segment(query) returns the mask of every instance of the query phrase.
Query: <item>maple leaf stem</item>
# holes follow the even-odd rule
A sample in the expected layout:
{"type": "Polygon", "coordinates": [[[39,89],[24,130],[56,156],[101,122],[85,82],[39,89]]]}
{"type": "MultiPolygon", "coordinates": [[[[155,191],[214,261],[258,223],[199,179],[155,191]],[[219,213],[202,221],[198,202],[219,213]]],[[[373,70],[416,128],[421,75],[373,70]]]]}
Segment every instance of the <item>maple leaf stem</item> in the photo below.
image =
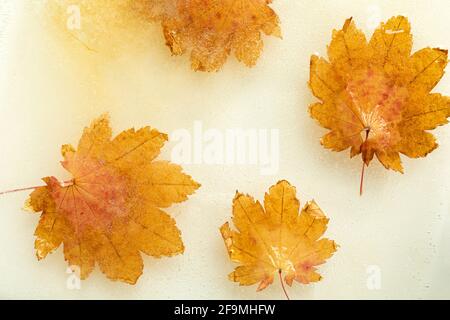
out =
{"type": "MultiPolygon", "coordinates": [[[[360,195],[361,197],[363,193],[363,189],[364,177],[366,164],[363,157],[363,163],[361,172],[360,185],[360,195]]],[[[365,138],[364,142],[366,142],[368,139],[370,131],[370,128],[366,128],[365,131],[365,138]]]]}
{"type": "Polygon", "coordinates": [[[31,190],[41,187],[42,186],[33,186],[35,187],[30,187],[15,189],[4,191],[0,192],[0,196],[1,195],[12,193],[24,191],[31,190]]]}
{"type": "Polygon", "coordinates": [[[362,196],[363,192],[364,175],[365,171],[366,164],[363,162],[361,173],[360,184],[360,196],[362,196]]]}
{"type": "MultiPolygon", "coordinates": [[[[39,186],[28,187],[22,188],[14,189],[3,191],[0,192],[0,195],[2,195],[6,194],[19,192],[24,191],[33,190],[39,188],[47,186],[45,185],[41,185],[39,186]]],[[[65,186],[71,185],[73,184],[73,180],[66,180],[68,181],[64,181],[63,184],[65,186]]]]}
{"type": "Polygon", "coordinates": [[[290,298],[285,287],[282,277],[282,272],[280,269],[278,272],[281,285],[284,293],[288,301],[289,299],[290,301],[290,298]]]}

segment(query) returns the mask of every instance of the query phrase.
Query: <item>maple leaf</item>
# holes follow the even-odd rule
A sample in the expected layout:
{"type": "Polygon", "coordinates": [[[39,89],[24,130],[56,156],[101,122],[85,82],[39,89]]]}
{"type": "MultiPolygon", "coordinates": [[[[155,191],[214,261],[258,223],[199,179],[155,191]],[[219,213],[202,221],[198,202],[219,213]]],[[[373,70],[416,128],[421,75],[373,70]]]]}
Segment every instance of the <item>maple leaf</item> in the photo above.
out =
{"type": "Polygon", "coordinates": [[[272,186],[265,195],[263,208],[259,201],[255,201],[251,196],[242,194],[237,192],[233,202],[233,222],[238,231],[231,230],[228,222],[223,225],[220,230],[231,260],[241,264],[229,275],[229,279],[242,285],[252,285],[260,281],[258,291],[263,290],[273,282],[274,276],[278,272],[283,287],[282,273],[285,273],[284,281],[291,287],[294,279],[303,284],[307,284],[321,280],[321,276],[317,272],[316,266],[323,264],[336,251],[337,246],[334,241],[324,238],[319,240],[326,230],[329,220],[314,201],[307,202],[299,214],[300,204],[296,196],[296,189],[286,181],[279,181],[276,185],[272,186]]]}
{"type": "Polygon", "coordinates": [[[181,55],[189,51],[191,58],[192,68],[197,71],[218,71],[226,61],[232,51],[238,60],[249,66],[255,65],[263,48],[261,33],[281,37],[278,15],[269,6],[273,0],[170,0],[166,1],[158,0],[150,0],[148,7],[154,18],[161,20],[167,45],[168,45],[173,55],[181,55]]]}
{"type": "Polygon", "coordinates": [[[102,116],[85,129],[76,149],[69,145],[62,146],[63,166],[74,178],[62,183],[54,177],[44,178],[45,186],[37,187],[31,194],[26,205],[36,212],[42,212],[35,234],[36,238],[35,244],[36,254],[39,260],[44,258],[63,243],[64,255],[70,266],[78,266],[81,279],[88,278],[96,263],[108,278],[134,284],[142,273],[143,264],[140,252],[154,257],[169,256],[183,253],[184,249],[182,240],[174,219],[160,209],[186,200],[200,185],[183,173],[180,166],[164,161],[154,161],[168,136],[146,126],[138,130],[131,129],[121,133],[113,139],[108,117],[102,116]]]}
{"type": "Polygon", "coordinates": [[[400,153],[412,158],[424,157],[438,146],[433,135],[426,131],[448,123],[447,119],[450,115],[450,98],[437,93],[429,93],[440,80],[447,64],[448,51],[436,48],[425,48],[411,55],[412,41],[408,19],[402,16],[396,16],[378,26],[369,42],[362,31],[357,29],[352,19],[348,19],[341,30],[334,30],[332,40],[328,50],[329,61],[314,55],[311,59],[310,79],[309,83],[314,95],[323,102],[310,105],[310,114],[325,128],[332,130],[320,140],[323,146],[334,151],[342,151],[350,148],[351,157],[361,154],[363,162],[360,192],[362,193],[364,169],[371,161],[375,155],[385,168],[403,172],[400,153]]]}

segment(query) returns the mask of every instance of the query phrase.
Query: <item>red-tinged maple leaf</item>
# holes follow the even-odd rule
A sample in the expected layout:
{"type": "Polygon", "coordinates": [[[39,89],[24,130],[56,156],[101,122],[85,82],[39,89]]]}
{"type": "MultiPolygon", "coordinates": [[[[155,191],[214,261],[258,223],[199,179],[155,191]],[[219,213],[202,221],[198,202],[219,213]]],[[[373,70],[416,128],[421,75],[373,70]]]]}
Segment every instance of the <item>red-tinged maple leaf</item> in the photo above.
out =
{"type": "Polygon", "coordinates": [[[450,115],[450,98],[437,93],[430,93],[443,75],[448,59],[447,50],[427,48],[422,49],[411,55],[412,41],[409,22],[406,17],[397,16],[380,25],[368,42],[361,30],[357,29],[352,19],[348,19],[341,30],[334,31],[332,40],[328,50],[329,61],[313,55],[311,60],[310,86],[314,95],[322,101],[310,106],[310,114],[324,127],[331,131],[320,140],[323,146],[334,151],[341,151],[350,148],[351,157],[361,154],[363,162],[360,193],[362,190],[364,169],[370,163],[375,155],[385,168],[403,172],[400,153],[412,158],[424,157],[439,146],[433,135],[427,131],[448,123],[447,119],[450,115]]]}
{"type": "Polygon", "coordinates": [[[107,116],[102,116],[85,129],[76,149],[68,144],[62,147],[63,160],[62,165],[73,176],[69,181],[61,182],[54,177],[44,178],[45,186],[35,188],[27,202],[27,207],[36,212],[41,212],[41,217],[35,232],[36,239],[35,246],[38,259],[42,259],[63,244],[64,256],[70,265],[79,267],[81,280],[87,278],[96,264],[108,278],[134,284],[142,273],[143,267],[141,252],[154,257],[171,256],[183,253],[184,245],[174,219],[161,209],[186,200],[200,185],[189,176],[183,173],[180,166],[164,161],[154,161],[167,139],[166,135],[148,127],[137,130],[132,129],[122,132],[113,139],[107,116]]]}

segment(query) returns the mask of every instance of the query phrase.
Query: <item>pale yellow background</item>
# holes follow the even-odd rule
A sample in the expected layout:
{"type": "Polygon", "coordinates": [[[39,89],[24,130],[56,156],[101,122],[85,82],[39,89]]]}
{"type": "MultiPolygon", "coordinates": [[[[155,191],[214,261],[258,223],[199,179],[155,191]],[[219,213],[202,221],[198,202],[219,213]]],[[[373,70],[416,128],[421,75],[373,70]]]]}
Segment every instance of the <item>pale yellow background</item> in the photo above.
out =
{"type": "MultiPolygon", "coordinates": [[[[97,268],[79,290],[68,290],[66,284],[68,276],[61,248],[40,263],[36,260],[33,247],[33,232],[39,216],[21,211],[27,192],[0,196],[0,298],[32,298],[219,299],[276,299],[284,298],[278,282],[263,292],[255,293],[256,287],[240,287],[225,277],[234,268],[226,254],[218,229],[231,215],[231,201],[236,189],[262,199],[267,188],[284,177],[297,186],[302,203],[314,197],[331,219],[327,236],[338,241],[341,249],[320,270],[324,278],[320,283],[308,286],[297,284],[288,290],[293,299],[367,298],[450,298],[450,217],[449,206],[450,184],[450,125],[433,131],[442,145],[425,159],[413,160],[404,158],[405,175],[387,171],[374,161],[367,172],[364,197],[357,196],[361,159],[348,159],[348,153],[331,153],[320,146],[319,139],[325,131],[309,118],[307,107],[314,99],[308,90],[309,58],[312,53],[325,54],[333,28],[340,28],[346,18],[353,16],[360,27],[370,34],[371,22],[378,11],[383,20],[400,13],[409,17],[413,28],[415,50],[426,46],[450,48],[450,2],[446,0],[387,1],[321,0],[277,0],[273,6],[280,15],[284,39],[266,38],[264,52],[255,68],[249,69],[231,59],[219,74],[194,73],[190,70],[187,57],[171,58],[158,26],[154,25],[144,32],[147,49],[126,51],[115,59],[98,57],[90,60],[79,44],[63,45],[42,26],[42,18],[30,9],[30,1],[2,0],[0,4],[0,190],[41,184],[40,178],[51,174],[64,179],[65,174],[59,165],[61,143],[76,143],[83,127],[103,112],[109,111],[115,132],[134,126],[150,125],[169,133],[181,128],[191,130],[195,120],[201,120],[205,129],[252,128],[280,130],[280,170],[275,176],[261,176],[257,166],[184,165],[185,170],[204,186],[188,201],[167,210],[176,218],[186,246],[185,255],[159,260],[144,256],[145,270],[136,286],[108,281],[97,268]],[[367,286],[369,265],[381,271],[381,289],[372,291],[367,286]]],[[[450,75],[446,74],[435,91],[450,95],[450,75]]],[[[161,157],[169,160],[173,143],[168,143],[161,157]]]]}

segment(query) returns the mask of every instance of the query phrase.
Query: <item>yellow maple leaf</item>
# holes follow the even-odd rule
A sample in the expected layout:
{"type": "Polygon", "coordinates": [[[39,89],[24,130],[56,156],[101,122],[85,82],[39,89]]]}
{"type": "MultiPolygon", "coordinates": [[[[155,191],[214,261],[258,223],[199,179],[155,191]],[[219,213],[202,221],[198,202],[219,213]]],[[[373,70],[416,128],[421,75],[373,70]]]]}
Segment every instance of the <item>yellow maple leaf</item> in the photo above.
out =
{"type": "Polygon", "coordinates": [[[299,214],[300,204],[296,196],[296,189],[286,181],[279,181],[276,185],[272,186],[265,195],[263,208],[259,201],[255,201],[251,196],[237,193],[233,201],[233,222],[238,231],[231,230],[228,222],[223,225],[220,230],[231,260],[241,264],[229,275],[229,279],[242,285],[251,285],[260,282],[258,291],[263,290],[273,282],[274,276],[277,272],[283,285],[282,273],[286,274],[284,280],[290,287],[295,280],[303,284],[307,284],[321,280],[321,276],[317,272],[316,266],[323,264],[336,251],[337,246],[334,241],[324,238],[320,239],[326,230],[329,220],[314,201],[307,202],[299,214]]]}
{"type": "Polygon", "coordinates": [[[310,113],[321,125],[331,131],[322,138],[321,142],[324,147],[338,152],[350,148],[352,157],[361,153],[363,162],[360,193],[362,190],[362,184],[365,166],[369,165],[375,154],[385,168],[403,172],[400,153],[412,158],[424,157],[438,146],[433,135],[425,131],[447,123],[447,119],[450,115],[450,98],[439,94],[430,92],[443,76],[448,60],[448,50],[425,48],[411,55],[412,41],[408,19],[402,16],[396,16],[381,24],[375,31],[370,41],[366,40],[364,33],[356,27],[352,19],[348,19],[341,30],[335,30],[328,51],[329,61],[314,55],[311,59],[310,79],[309,83],[314,95],[322,101],[311,106],[310,113]]]}
{"type": "Polygon", "coordinates": [[[42,212],[40,220],[35,232],[35,248],[38,259],[42,259],[63,244],[64,248],[64,255],[70,266],[78,266],[81,279],[88,277],[96,263],[108,278],[134,284],[142,273],[143,264],[140,252],[156,257],[177,255],[184,252],[183,243],[174,219],[160,209],[186,200],[200,185],[183,173],[180,166],[164,161],[154,161],[168,136],[146,126],[138,130],[131,129],[121,133],[113,139],[108,117],[102,116],[85,129],[76,149],[68,144],[62,147],[63,160],[62,165],[74,177],[68,181],[60,182],[54,177],[43,178],[46,186],[35,188],[26,204],[35,212],[42,212]]]}
{"type": "Polygon", "coordinates": [[[172,0],[165,1],[157,0],[150,0],[149,10],[153,13],[154,17],[161,19],[165,38],[167,43],[173,55],[181,55],[187,52],[191,55],[192,68],[197,71],[218,71],[223,65],[232,51],[238,60],[249,66],[255,65],[263,48],[261,33],[281,37],[278,17],[270,6],[272,0],[172,0]]]}

